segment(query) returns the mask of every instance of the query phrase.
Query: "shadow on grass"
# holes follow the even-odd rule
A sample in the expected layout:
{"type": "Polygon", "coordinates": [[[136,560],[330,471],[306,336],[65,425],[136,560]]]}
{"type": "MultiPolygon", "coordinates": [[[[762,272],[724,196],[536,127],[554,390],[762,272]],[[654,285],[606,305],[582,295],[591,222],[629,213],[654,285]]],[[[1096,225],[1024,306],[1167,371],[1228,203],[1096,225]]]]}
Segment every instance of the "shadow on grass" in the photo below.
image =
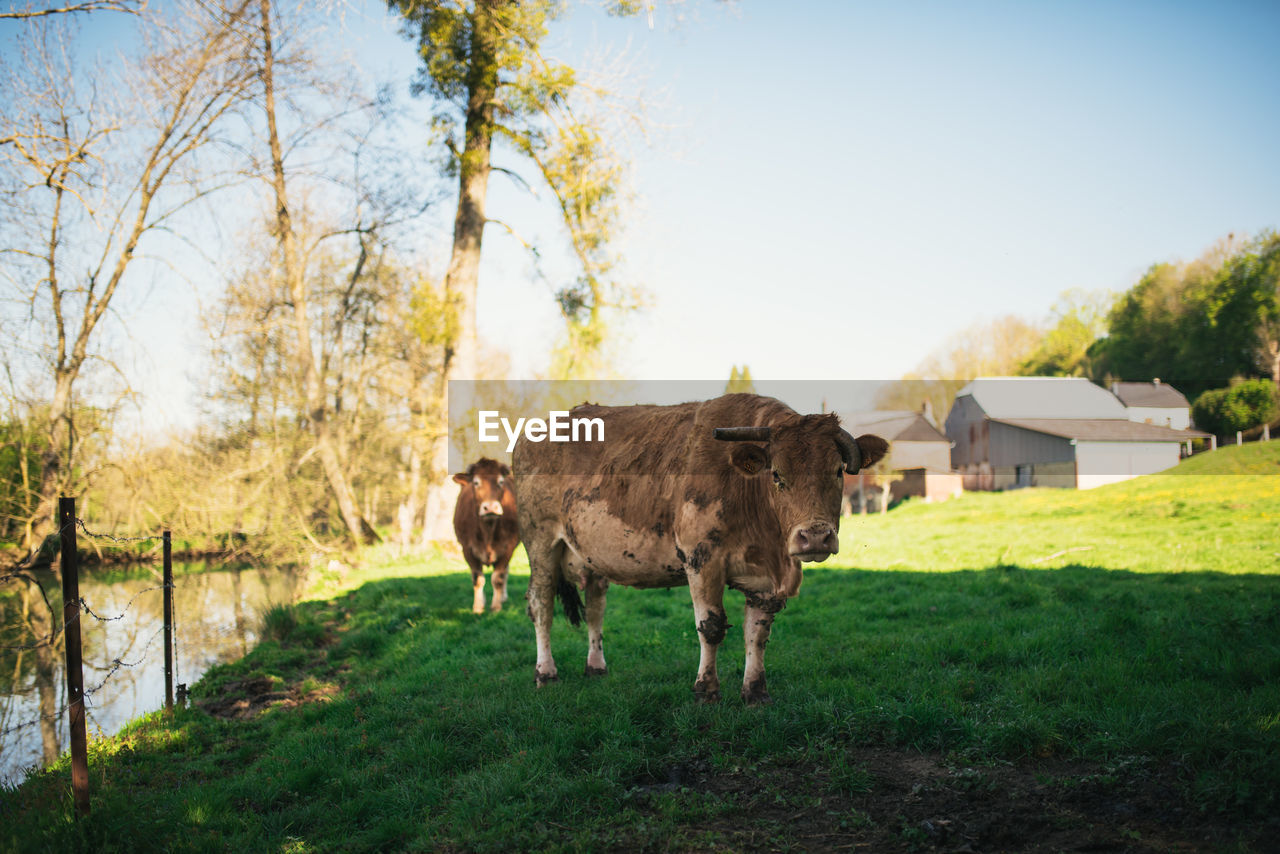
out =
{"type": "MultiPolygon", "coordinates": [[[[156,715],[121,737],[98,745],[94,759],[95,819],[77,824],[66,813],[65,766],[40,775],[21,790],[0,794],[1,844],[29,851],[59,845],[111,850],[134,838],[143,815],[160,843],[174,850],[288,848],[294,838],[323,849],[540,847],[563,844],[566,825],[590,844],[604,844],[619,827],[630,844],[643,812],[627,799],[678,767],[723,774],[804,763],[835,780],[851,751],[871,745],[941,752],[977,762],[1075,760],[1160,775],[1197,809],[1256,816],[1274,807],[1280,784],[1280,582],[1270,575],[1136,574],[1074,566],[1044,571],[1010,566],[946,573],[809,568],[800,596],[778,617],[767,661],[775,706],[747,709],[734,697],[716,706],[697,705],[691,693],[699,651],[687,591],[611,588],[606,623],[608,678],[583,677],[587,638],[558,615],[551,639],[563,681],[535,690],[533,632],[523,608],[527,576],[511,577],[511,601],[500,614],[473,615],[467,574],[380,580],[339,598],[296,606],[296,627],[238,662],[212,670],[195,690],[195,706],[166,722],[156,715]],[[271,696],[231,714],[238,693],[271,696]]],[[[730,687],[741,675],[742,645],[734,631],[721,651],[721,679],[730,687]]],[[[730,592],[726,604],[735,625],[742,596],[730,592]]],[[[728,801],[696,809],[734,809],[728,801]]]]}

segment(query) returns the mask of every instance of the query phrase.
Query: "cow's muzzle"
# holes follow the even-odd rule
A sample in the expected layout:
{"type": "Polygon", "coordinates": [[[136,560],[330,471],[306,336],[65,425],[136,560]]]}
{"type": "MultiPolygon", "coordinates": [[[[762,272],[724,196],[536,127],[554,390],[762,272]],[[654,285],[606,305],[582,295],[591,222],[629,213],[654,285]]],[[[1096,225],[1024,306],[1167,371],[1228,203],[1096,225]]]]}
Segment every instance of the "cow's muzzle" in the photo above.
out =
{"type": "Polygon", "coordinates": [[[790,556],[806,562],[820,562],[839,551],[838,532],[827,522],[815,522],[796,527],[789,538],[788,549],[790,556]]]}
{"type": "Polygon", "coordinates": [[[503,510],[501,501],[492,501],[480,502],[479,513],[482,518],[486,518],[499,517],[503,515],[503,510]]]}

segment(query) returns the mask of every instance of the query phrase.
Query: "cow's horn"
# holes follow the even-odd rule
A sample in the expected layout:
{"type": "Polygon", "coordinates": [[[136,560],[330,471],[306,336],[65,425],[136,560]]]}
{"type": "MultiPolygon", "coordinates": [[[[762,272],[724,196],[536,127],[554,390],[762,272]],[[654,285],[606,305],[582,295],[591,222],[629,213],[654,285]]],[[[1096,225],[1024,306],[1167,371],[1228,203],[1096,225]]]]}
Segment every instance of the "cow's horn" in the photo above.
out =
{"type": "Polygon", "coordinates": [[[836,437],[836,442],[845,466],[845,471],[850,474],[855,474],[860,470],[862,463],[862,455],[859,447],[853,436],[844,429],[840,429],[836,437]]]}
{"type": "Polygon", "coordinates": [[[769,441],[771,432],[771,428],[767,426],[749,426],[743,427],[714,428],[714,438],[723,441],[769,441]]]}

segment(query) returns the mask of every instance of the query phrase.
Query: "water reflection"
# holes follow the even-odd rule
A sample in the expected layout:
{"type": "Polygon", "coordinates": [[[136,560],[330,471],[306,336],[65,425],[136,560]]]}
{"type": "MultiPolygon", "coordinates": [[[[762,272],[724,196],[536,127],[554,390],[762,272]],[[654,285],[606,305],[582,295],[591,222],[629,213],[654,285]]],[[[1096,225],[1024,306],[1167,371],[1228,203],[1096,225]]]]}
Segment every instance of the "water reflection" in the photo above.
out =
{"type": "MultiPolygon", "coordinates": [[[[159,569],[124,572],[82,571],[80,594],[94,615],[82,615],[87,718],[91,737],[116,732],[130,720],[161,707],[164,700],[163,602],[159,569]]],[[[49,604],[61,614],[60,583],[52,573],[33,573],[34,584],[15,579],[0,587],[0,783],[11,784],[21,781],[24,769],[53,761],[67,745],[63,638],[59,632],[53,644],[36,644],[51,633],[49,604]]],[[[243,656],[256,644],[262,613],[272,604],[295,601],[302,582],[301,574],[283,570],[228,569],[199,564],[175,564],[174,617],[176,642],[174,683],[194,683],[211,665],[243,656]]]]}

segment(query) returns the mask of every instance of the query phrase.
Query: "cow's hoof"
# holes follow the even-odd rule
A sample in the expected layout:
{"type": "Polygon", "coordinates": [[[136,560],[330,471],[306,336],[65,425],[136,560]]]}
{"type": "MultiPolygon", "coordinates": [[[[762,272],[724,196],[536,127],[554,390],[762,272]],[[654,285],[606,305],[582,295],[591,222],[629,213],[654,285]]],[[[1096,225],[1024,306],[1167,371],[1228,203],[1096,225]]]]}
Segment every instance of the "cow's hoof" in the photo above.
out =
{"type": "Polygon", "coordinates": [[[721,693],[718,686],[710,686],[699,683],[694,685],[694,691],[695,697],[698,702],[706,704],[717,703],[721,700],[721,693]]]}
{"type": "Polygon", "coordinates": [[[742,698],[747,705],[768,705],[773,703],[772,699],[768,692],[766,685],[765,678],[762,676],[749,684],[744,684],[742,691],[742,698]]]}
{"type": "Polygon", "coordinates": [[[535,681],[536,687],[541,687],[546,684],[559,681],[557,673],[546,674],[538,672],[535,672],[535,681]]]}
{"type": "Polygon", "coordinates": [[[502,603],[496,603],[491,605],[489,609],[491,613],[499,613],[502,609],[502,603]]]}
{"type": "Polygon", "coordinates": [[[587,665],[584,670],[584,676],[589,677],[598,677],[607,675],[608,673],[607,667],[594,667],[590,665],[587,665]]]}
{"type": "Polygon", "coordinates": [[[478,607],[473,607],[472,611],[474,615],[479,615],[483,614],[485,609],[482,605],[478,607]]]}

